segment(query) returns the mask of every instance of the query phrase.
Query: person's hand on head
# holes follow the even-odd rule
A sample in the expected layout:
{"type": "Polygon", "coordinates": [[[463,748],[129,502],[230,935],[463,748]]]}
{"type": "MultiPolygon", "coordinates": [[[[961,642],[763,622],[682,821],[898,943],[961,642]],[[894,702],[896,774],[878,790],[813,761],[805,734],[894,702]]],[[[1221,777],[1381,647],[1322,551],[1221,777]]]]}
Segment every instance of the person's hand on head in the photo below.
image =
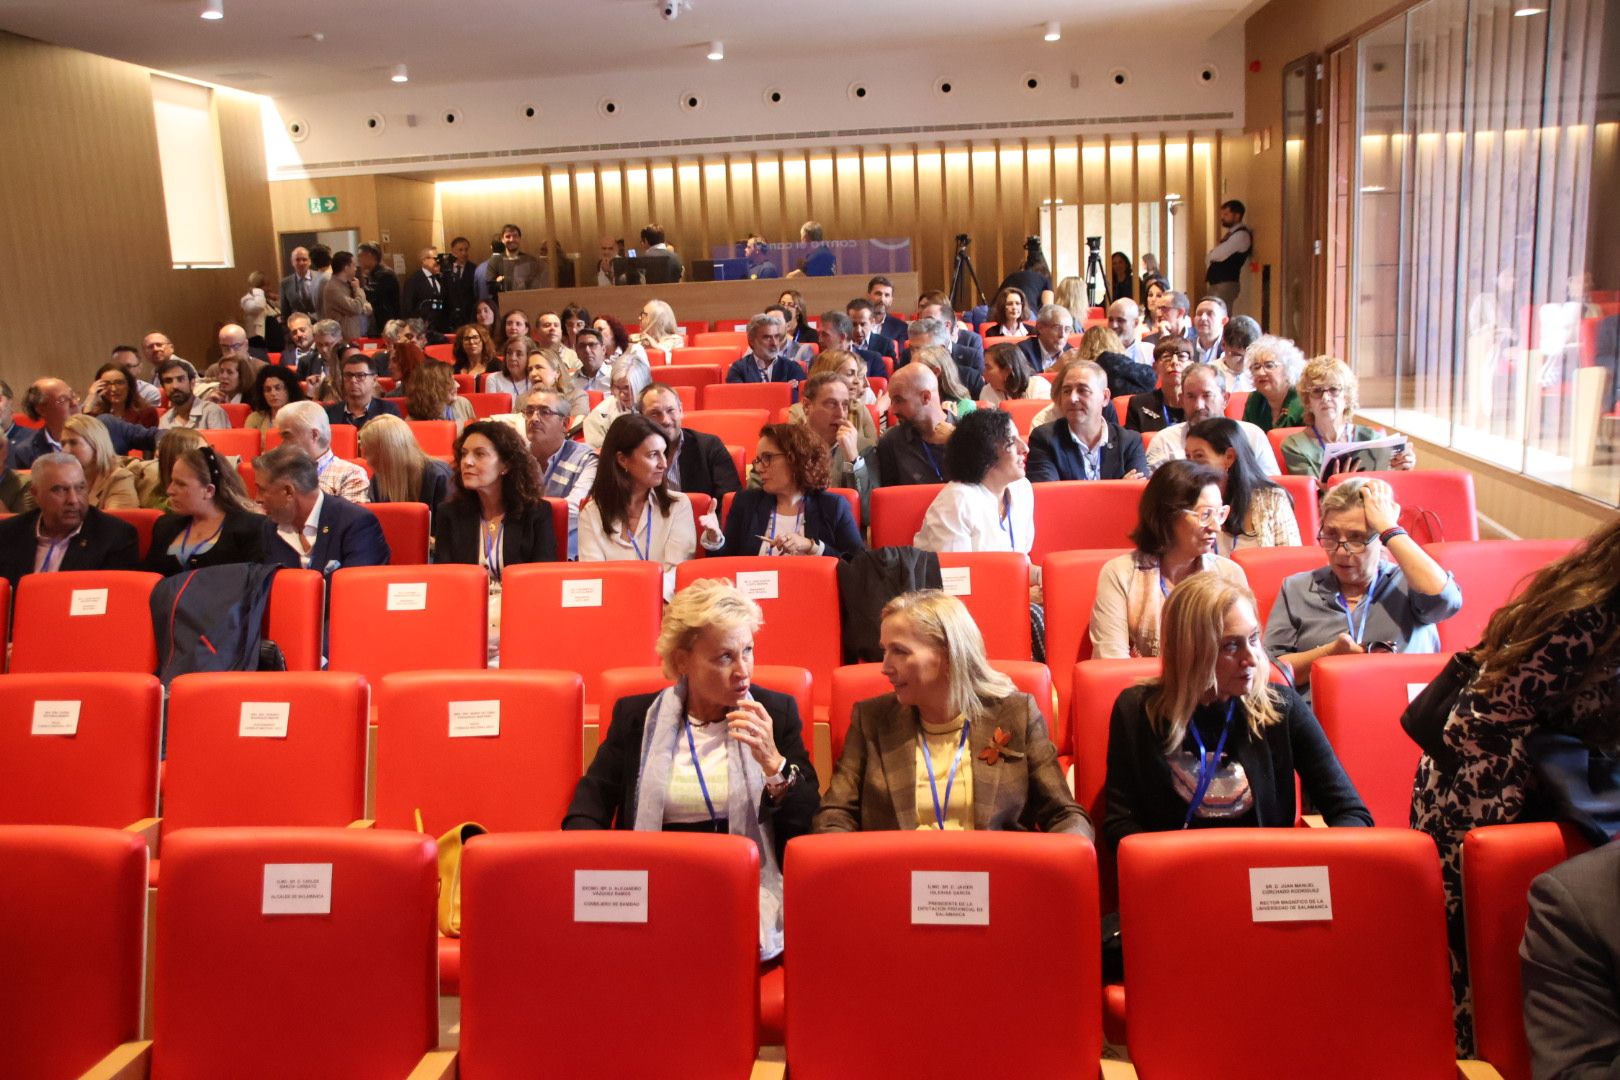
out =
{"type": "Polygon", "coordinates": [[[1367,482],[1361,490],[1361,502],[1367,521],[1369,530],[1379,534],[1398,525],[1401,508],[1395,500],[1393,490],[1387,482],[1374,479],[1367,482]]]}

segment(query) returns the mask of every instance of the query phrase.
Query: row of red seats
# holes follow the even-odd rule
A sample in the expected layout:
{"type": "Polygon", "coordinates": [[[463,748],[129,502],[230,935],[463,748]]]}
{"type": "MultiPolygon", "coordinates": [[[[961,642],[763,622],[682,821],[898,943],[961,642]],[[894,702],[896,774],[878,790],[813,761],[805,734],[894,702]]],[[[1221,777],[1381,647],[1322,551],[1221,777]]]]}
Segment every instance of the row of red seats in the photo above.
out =
{"type": "Polygon", "coordinates": [[[1502,930],[1473,959],[1483,1063],[1454,1061],[1442,887],[1435,851],[1425,836],[1401,830],[1226,830],[1134,836],[1121,847],[1123,939],[1130,958],[1129,1065],[1104,1061],[1093,848],[1080,838],[1013,834],[881,833],[797,838],[784,867],[787,961],[761,978],[756,960],[758,852],[746,838],[624,833],[490,835],[473,840],[464,859],[460,1050],[438,1052],[438,991],[431,963],[438,879],[432,841],[412,833],[280,828],[187,830],[173,837],[153,942],[154,1042],[140,1042],[145,848],[128,835],[94,829],[0,828],[0,854],[14,873],[0,929],[10,967],[1,992],[14,1026],[10,1060],[29,1077],[148,1065],[154,1075],[280,1076],[294,1054],[308,1075],[430,1076],[467,1075],[782,1075],[757,1070],[763,1013],[779,1007],[793,1077],[980,1076],[1311,1077],[1528,1077],[1512,953],[1524,922],[1521,881],[1569,851],[1562,837],[1540,826],[1502,826],[1470,836],[1471,870],[1515,887],[1470,894],[1469,921],[1502,930]],[[1253,869],[1322,867],[1332,913],[1276,923],[1253,917],[1253,869]],[[964,955],[987,985],[1040,986],[1017,1000],[1017,1024],[971,1015],[998,1005],[982,996],[964,1000],[960,1038],[939,1038],[939,1001],[916,987],[959,983],[964,955]],[[1188,1009],[1187,897],[1196,896],[1200,935],[1220,945],[1222,975],[1234,985],[1266,987],[1262,1008],[1249,993],[1212,993],[1188,1009]],[[670,980],[635,973],[680,972],[680,985],[704,987],[704,1022],[671,1005],[670,980]],[[927,901],[928,888],[961,888],[968,901],[948,913],[927,901]],[[318,882],[291,899],[277,885],[301,871],[318,882]],[[628,911],[606,911],[594,891],[617,885],[628,911]]]}

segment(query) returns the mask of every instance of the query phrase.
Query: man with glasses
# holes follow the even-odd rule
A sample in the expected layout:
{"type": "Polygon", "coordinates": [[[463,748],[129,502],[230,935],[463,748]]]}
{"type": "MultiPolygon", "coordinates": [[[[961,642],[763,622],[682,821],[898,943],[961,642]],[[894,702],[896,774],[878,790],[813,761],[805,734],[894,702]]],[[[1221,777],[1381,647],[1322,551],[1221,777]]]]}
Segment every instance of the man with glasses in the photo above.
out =
{"type": "Polygon", "coordinates": [[[1453,577],[1398,525],[1400,510],[1391,487],[1384,481],[1356,477],[1337,484],[1324,496],[1318,542],[1326,552],[1327,565],[1285,579],[1266,626],[1265,643],[1270,656],[1286,671],[1291,672],[1296,688],[1305,694],[1313,662],[1325,656],[1374,652],[1435,653],[1441,650],[1436,624],[1458,613],[1464,600],[1453,577]]]}
{"type": "Polygon", "coordinates": [[[555,391],[531,390],[524,399],[522,409],[531,453],[539,465],[543,497],[565,500],[569,508],[568,559],[577,558],[577,526],[579,507],[592,490],[599,463],[598,454],[586,444],[566,437],[571,418],[567,401],[555,391]]]}
{"type": "Polygon", "coordinates": [[[1181,384],[1183,375],[1193,364],[1193,346],[1183,339],[1169,338],[1160,342],[1154,349],[1154,365],[1159,384],[1149,393],[1132,395],[1124,422],[1125,428],[1137,432],[1159,432],[1185,419],[1181,404],[1181,384]]]}
{"type": "MultiPolygon", "coordinates": [[[[810,377],[801,390],[802,421],[830,447],[828,488],[854,489],[859,494],[863,513],[862,520],[866,520],[870,494],[877,472],[876,445],[868,446],[864,452],[859,449],[858,431],[849,418],[850,391],[847,381],[837,372],[825,371],[810,377]]],[[[750,478],[750,487],[759,487],[757,480],[750,478]]]]}
{"type": "Polygon", "coordinates": [[[668,441],[666,483],[670,489],[689,493],[697,492],[709,495],[718,509],[726,493],[740,490],[741,482],[729,451],[719,437],[682,427],[684,412],[678,392],[672,387],[654,382],[644,387],[638,395],[639,411],[663,431],[668,441]]]}
{"type": "Polygon", "coordinates": [[[582,327],[576,333],[574,350],[579,362],[578,371],[574,373],[575,386],[588,392],[593,390],[606,395],[611,392],[611,368],[605,364],[605,348],[600,331],[590,327],[582,327]]]}
{"type": "Polygon", "coordinates": [[[1047,304],[1039,309],[1034,334],[1019,341],[1018,346],[1024,353],[1031,370],[1038,375],[1056,366],[1060,357],[1068,348],[1068,337],[1075,332],[1072,314],[1065,307],[1055,304],[1047,304]]]}
{"type": "Polygon", "coordinates": [[[226,324],[219,329],[217,340],[220,357],[203,372],[202,379],[208,381],[217,381],[220,377],[220,367],[225,360],[245,361],[250,359],[259,363],[268,363],[268,354],[262,349],[250,347],[248,335],[245,328],[236,324],[226,324]]]}
{"type": "MultiPolygon", "coordinates": [[[[1147,463],[1152,471],[1168,461],[1186,458],[1185,443],[1188,426],[1224,414],[1227,397],[1221,373],[1211,365],[1197,364],[1189,367],[1181,377],[1181,406],[1184,416],[1183,421],[1166,427],[1155,435],[1147,451],[1147,463]]],[[[1237,421],[1266,476],[1279,476],[1278,464],[1267,435],[1254,425],[1243,421],[1237,421]]]]}
{"type": "Polygon", "coordinates": [[[1110,400],[1106,372],[1094,362],[1075,359],[1059,367],[1052,400],[1062,413],[1061,418],[1033,429],[1029,441],[1027,476],[1032,483],[1066,480],[1144,479],[1149,471],[1140,435],[1104,417],[1104,408],[1110,400]]]}
{"type": "Polygon", "coordinates": [[[1139,339],[1142,312],[1134,300],[1122,298],[1113,302],[1107,309],[1107,325],[1119,337],[1125,355],[1135,362],[1150,368],[1154,362],[1152,346],[1139,339]]]}
{"type": "Polygon", "coordinates": [[[375,397],[376,375],[370,359],[362,350],[352,349],[343,356],[341,363],[341,400],[325,409],[331,425],[347,424],[359,429],[375,417],[385,415],[400,416],[399,410],[392,402],[375,397]]]}

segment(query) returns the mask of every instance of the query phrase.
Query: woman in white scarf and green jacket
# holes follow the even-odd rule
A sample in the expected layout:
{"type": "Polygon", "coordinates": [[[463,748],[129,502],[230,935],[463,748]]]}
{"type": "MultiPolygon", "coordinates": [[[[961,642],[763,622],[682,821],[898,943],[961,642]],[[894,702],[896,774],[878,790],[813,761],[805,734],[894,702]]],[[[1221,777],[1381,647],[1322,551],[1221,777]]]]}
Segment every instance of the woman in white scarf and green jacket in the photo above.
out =
{"type": "Polygon", "coordinates": [[[764,621],[760,607],[726,580],[699,580],[676,594],[666,608],[657,645],[665,675],[676,682],[658,693],[621,698],[615,705],[608,735],[579,785],[561,826],[565,829],[617,829],[726,833],[753,838],[760,852],[760,957],[768,961],[782,951],[782,858],[787,841],[808,831],[819,804],[819,785],[802,738],[802,723],[794,697],[752,685],[754,635],[764,621]]]}

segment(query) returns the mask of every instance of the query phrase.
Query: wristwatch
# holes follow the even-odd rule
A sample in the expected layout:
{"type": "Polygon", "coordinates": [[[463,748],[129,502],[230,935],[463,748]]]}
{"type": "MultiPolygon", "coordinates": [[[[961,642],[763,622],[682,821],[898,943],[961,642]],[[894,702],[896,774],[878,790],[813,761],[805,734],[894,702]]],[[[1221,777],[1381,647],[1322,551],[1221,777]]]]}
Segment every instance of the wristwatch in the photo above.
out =
{"type": "Polygon", "coordinates": [[[801,774],[797,766],[788,762],[784,757],[784,762],[781,768],[773,775],[765,778],[765,783],[769,794],[776,797],[790,788],[798,781],[801,774]]]}

